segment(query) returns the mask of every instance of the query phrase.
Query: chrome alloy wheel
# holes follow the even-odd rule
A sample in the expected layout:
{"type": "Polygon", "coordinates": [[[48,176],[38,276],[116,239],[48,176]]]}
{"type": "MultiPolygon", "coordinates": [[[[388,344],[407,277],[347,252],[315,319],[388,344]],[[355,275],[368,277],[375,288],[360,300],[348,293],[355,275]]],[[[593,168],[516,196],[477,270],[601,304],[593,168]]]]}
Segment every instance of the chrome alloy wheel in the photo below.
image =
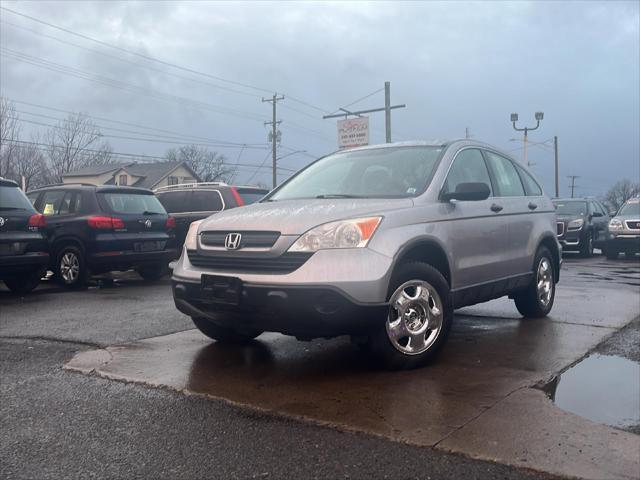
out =
{"type": "Polygon", "coordinates": [[[401,285],[393,294],[390,300],[389,314],[386,323],[386,329],[388,337],[393,346],[403,354],[412,355],[418,355],[429,349],[434,343],[442,329],[443,321],[443,308],[441,299],[434,287],[425,281],[417,280],[412,280],[401,285]]]}
{"type": "Polygon", "coordinates": [[[79,276],[80,270],[80,262],[76,254],[72,252],[68,252],[63,255],[60,261],[60,274],[62,278],[66,284],[72,284],[76,282],[79,276]]]}
{"type": "Polygon", "coordinates": [[[551,300],[554,288],[553,273],[550,262],[546,257],[542,257],[538,265],[536,282],[537,288],[538,299],[543,306],[547,307],[551,300]]]}

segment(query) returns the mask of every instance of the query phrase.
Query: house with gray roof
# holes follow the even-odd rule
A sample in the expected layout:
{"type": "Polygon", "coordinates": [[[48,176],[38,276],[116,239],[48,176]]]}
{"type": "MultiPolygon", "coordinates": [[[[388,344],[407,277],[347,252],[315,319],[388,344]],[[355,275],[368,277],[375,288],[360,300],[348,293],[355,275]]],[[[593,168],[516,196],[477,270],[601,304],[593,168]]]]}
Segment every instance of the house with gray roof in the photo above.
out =
{"type": "Polygon", "coordinates": [[[182,183],[189,183],[202,181],[186,162],[156,162],[154,163],[113,163],[96,166],[87,167],[62,175],[63,183],[83,183],[97,185],[120,185],[133,186],[150,189],[155,189],[160,187],[182,183]]]}

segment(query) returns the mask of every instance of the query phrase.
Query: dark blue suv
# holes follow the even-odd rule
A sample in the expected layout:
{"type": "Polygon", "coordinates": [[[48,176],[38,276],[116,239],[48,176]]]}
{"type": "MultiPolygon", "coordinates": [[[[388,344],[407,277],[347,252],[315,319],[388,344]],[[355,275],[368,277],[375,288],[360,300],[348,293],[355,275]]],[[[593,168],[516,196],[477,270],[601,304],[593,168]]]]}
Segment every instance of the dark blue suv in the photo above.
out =
{"type": "Polygon", "coordinates": [[[49,268],[61,283],[70,287],[81,287],[87,284],[90,275],[134,269],[146,280],[157,280],[167,272],[168,262],[176,256],[174,230],[175,222],[150,190],[118,186],[100,186],[80,184],[60,184],[31,191],[27,195],[37,210],[45,216],[50,258],[49,268]]]}

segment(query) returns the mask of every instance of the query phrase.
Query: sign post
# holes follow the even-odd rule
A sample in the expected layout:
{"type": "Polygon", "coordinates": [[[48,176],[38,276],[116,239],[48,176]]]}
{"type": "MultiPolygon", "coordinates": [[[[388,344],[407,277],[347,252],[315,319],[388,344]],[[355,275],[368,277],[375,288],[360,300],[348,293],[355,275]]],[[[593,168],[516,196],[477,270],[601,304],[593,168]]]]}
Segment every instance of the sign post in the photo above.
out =
{"type": "Polygon", "coordinates": [[[364,146],[369,144],[369,121],[368,117],[358,117],[358,118],[339,120],[337,123],[338,135],[338,145],[339,149],[352,148],[360,146],[364,146]]]}

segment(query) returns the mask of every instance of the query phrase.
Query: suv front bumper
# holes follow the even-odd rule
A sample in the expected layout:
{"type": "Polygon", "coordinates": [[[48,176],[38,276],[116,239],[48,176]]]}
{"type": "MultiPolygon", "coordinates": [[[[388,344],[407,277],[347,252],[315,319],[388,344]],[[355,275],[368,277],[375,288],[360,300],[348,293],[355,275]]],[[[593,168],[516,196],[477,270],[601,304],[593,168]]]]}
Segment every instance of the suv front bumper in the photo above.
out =
{"type": "Polygon", "coordinates": [[[222,326],[232,328],[253,329],[261,331],[274,331],[306,339],[364,333],[375,321],[383,321],[388,308],[386,304],[359,304],[336,289],[324,286],[309,287],[266,285],[242,283],[238,304],[230,304],[214,301],[201,290],[201,284],[179,281],[174,278],[172,282],[174,301],[178,310],[189,316],[207,318],[222,326]]]}
{"type": "Polygon", "coordinates": [[[640,234],[624,233],[618,234],[609,234],[609,237],[607,241],[607,248],[614,250],[621,251],[629,251],[640,252],[640,234]]]}

